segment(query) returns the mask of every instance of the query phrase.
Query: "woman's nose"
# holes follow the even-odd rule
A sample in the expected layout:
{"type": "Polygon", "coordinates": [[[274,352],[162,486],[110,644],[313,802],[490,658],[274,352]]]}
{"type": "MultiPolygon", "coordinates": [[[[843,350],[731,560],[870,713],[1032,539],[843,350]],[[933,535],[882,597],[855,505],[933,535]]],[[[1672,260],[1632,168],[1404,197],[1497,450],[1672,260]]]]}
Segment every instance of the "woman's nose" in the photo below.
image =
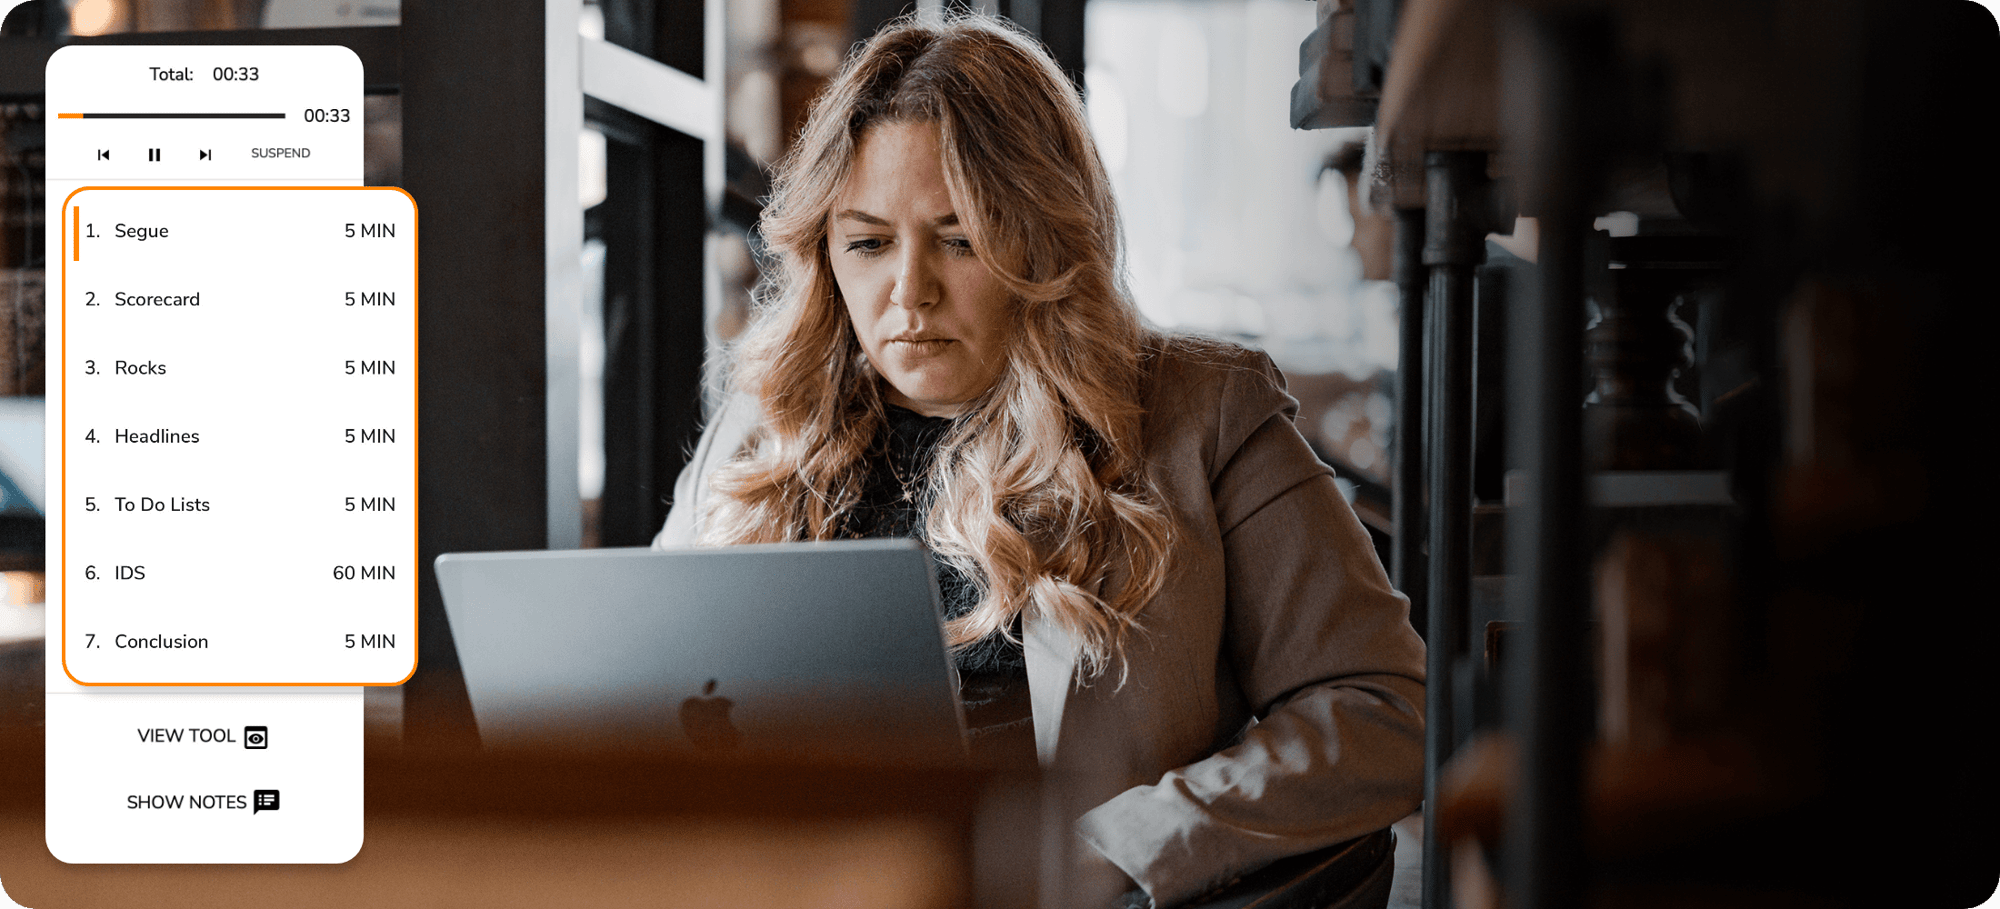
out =
{"type": "Polygon", "coordinates": [[[891,295],[891,303],[899,308],[912,309],[924,307],[937,302],[939,291],[933,264],[923,252],[909,248],[911,244],[906,246],[891,295]]]}

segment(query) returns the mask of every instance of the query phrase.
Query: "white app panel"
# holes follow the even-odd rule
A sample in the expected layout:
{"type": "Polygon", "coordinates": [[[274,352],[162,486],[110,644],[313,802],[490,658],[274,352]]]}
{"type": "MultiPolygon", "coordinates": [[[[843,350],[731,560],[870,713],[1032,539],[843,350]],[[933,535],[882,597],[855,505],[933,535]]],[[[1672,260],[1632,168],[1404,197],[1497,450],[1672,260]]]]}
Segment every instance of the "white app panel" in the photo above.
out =
{"type": "MultiPolygon", "coordinates": [[[[60,608],[51,608],[47,658],[46,841],[54,856],[72,863],[339,863],[351,858],[362,844],[362,700],[360,688],[84,688],[64,674],[60,608]],[[264,727],[264,749],[246,747],[250,727],[264,727]],[[259,790],[277,793],[275,808],[256,809],[259,790]],[[152,741],[146,730],[177,730],[183,738],[152,741]],[[251,808],[234,808],[235,798],[251,799],[251,808]],[[234,741],[216,736],[217,730],[233,730],[234,741]]],[[[359,186],[362,172],[362,72],[357,57],[340,47],[169,47],[69,46],[52,55],[47,70],[47,247],[53,257],[64,248],[62,206],[73,191],[87,186],[359,186]]],[[[48,464],[60,470],[65,376],[59,367],[48,371],[48,464]]],[[[47,514],[48,552],[59,553],[66,527],[62,506],[47,514]]],[[[49,360],[56,361],[64,348],[63,319],[51,318],[48,327],[49,360]]],[[[296,514],[267,530],[280,538],[322,519],[296,514]]],[[[48,572],[49,603],[63,603],[66,580],[59,564],[48,572]]],[[[247,394],[260,383],[248,376],[237,387],[247,394]]],[[[272,589],[268,596],[287,599],[290,590],[272,589]]],[[[62,266],[49,262],[52,280],[62,266]]]]}

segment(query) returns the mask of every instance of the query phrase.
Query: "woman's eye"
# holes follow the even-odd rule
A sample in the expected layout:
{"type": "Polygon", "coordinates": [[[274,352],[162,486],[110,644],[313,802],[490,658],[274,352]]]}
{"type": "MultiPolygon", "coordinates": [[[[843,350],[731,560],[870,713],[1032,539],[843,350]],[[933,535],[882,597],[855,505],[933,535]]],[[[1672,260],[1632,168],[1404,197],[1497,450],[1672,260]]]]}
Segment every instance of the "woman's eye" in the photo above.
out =
{"type": "Polygon", "coordinates": [[[970,256],[974,254],[970,238],[960,237],[953,237],[945,239],[945,244],[955,255],[964,256],[970,256]]]}
{"type": "Polygon", "coordinates": [[[884,244],[882,240],[874,238],[864,238],[850,241],[846,245],[846,251],[863,256],[871,256],[880,252],[884,244]]]}

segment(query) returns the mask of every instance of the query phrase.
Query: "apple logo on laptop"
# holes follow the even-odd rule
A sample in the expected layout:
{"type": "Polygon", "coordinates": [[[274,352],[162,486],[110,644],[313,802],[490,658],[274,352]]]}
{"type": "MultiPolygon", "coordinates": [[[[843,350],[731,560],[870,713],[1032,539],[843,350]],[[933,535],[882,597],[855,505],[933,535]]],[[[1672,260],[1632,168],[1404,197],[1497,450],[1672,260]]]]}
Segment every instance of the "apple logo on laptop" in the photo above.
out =
{"type": "Polygon", "coordinates": [[[679,715],[683,729],[691,743],[699,750],[712,751],[732,750],[740,744],[742,735],[732,724],[729,715],[733,702],[725,697],[713,696],[718,683],[714,678],[705,683],[701,696],[687,698],[681,705],[679,715]]]}

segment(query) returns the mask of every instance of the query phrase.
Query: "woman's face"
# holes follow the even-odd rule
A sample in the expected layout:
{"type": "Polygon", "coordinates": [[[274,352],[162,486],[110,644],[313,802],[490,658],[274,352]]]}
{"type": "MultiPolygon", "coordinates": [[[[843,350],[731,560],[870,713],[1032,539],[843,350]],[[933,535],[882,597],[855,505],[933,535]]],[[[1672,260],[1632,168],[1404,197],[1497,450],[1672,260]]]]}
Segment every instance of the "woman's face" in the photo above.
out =
{"type": "Polygon", "coordinates": [[[946,186],[936,126],[926,123],[880,123],[864,132],[851,174],[828,219],[828,250],[834,275],[854,329],[872,366],[888,381],[887,400],[928,416],[955,416],[993,385],[1003,368],[1012,329],[1010,294],[975,254],[946,186]]]}

